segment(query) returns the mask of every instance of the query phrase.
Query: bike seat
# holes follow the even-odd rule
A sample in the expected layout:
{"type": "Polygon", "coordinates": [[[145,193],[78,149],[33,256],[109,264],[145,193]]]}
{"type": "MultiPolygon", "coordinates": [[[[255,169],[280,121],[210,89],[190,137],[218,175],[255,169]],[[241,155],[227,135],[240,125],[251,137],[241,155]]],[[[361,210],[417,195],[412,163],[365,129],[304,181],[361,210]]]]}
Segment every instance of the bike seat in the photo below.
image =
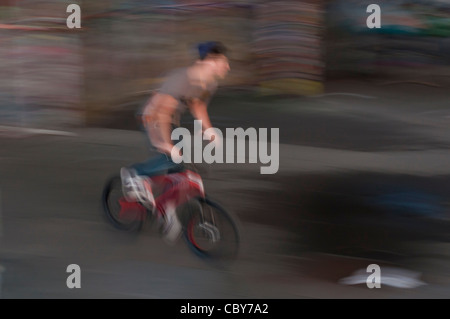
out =
{"type": "Polygon", "coordinates": [[[185,167],[181,165],[177,165],[176,167],[170,168],[168,169],[167,174],[170,174],[179,173],[185,170],[185,167]]]}

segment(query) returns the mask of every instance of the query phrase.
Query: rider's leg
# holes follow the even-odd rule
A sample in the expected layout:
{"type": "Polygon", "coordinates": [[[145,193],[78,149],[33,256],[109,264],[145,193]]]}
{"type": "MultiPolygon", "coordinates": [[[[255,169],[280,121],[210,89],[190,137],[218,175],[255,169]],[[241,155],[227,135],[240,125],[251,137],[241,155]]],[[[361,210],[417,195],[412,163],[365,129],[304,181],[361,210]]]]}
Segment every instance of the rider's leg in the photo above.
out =
{"type": "Polygon", "coordinates": [[[123,167],[121,170],[121,174],[123,193],[128,201],[139,201],[150,206],[154,205],[153,191],[149,188],[150,184],[144,185],[144,181],[149,177],[162,174],[166,174],[170,171],[178,171],[183,169],[183,165],[174,163],[170,157],[161,153],[145,162],[134,164],[129,167],[123,167]]]}
{"type": "MultiPolygon", "coordinates": [[[[177,164],[172,161],[171,157],[163,153],[158,153],[157,155],[144,162],[131,165],[131,166],[122,168],[121,172],[123,191],[125,197],[129,200],[134,200],[138,199],[141,200],[146,194],[146,189],[143,184],[143,180],[148,177],[160,174],[166,174],[170,171],[175,171],[180,170],[184,167],[181,163],[177,164]]],[[[150,137],[149,131],[145,129],[143,131],[146,133],[147,137],[150,137]]],[[[152,148],[156,149],[150,139],[148,139],[152,148]]]]}
{"type": "MultiPolygon", "coordinates": [[[[142,125],[141,130],[146,134],[147,140],[151,150],[152,149],[158,153],[157,155],[144,162],[135,164],[130,167],[134,169],[138,175],[151,176],[159,174],[166,174],[170,170],[178,170],[183,168],[183,164],[177,164],[173,162],[171,156],[168,154],[162,153],[158,150],[158,146],[165,142],[164,141],[161,136],[159,125],[152,122],[146,125],[142,125]]],[[[174,143],[178,142],[175,139],[174,143]]],[[[173,130],[176,127],[172,127],[173,130]]]]}
{"type": "Polygon", "coordinates": [[[165,225],[163,230],[164,238],[167,243],[171,244],[175,243],[181,234],[182,228],[181,222],[179,220],[176,213],[176,206],[175,202],[168,202],[164,208],[165,214],[165,225]]]}
{"type": "Polygon", "coordinates": [[[144,162],[135,164],[130,167],[135,170],[137,175],[142,175],[151,177],[152,176],[160,174],[166,174],[170,170],[182,169],[181,163],[179,164],[174,163],[171,158],[167,154],[159,153],[158,155],[144,162]]]}

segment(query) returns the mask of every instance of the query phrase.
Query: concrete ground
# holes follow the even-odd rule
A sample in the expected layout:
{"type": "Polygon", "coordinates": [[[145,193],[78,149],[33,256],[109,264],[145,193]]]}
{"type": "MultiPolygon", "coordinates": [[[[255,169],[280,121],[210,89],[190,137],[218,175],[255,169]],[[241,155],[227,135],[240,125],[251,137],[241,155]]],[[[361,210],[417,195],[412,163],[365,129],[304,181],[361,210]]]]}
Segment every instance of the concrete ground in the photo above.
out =
{"type": "MultiPolygon", "coordinates": [[[[1,153],[0,232],[1,297],[6,299],[23,298],[145,298],[165,299],[180,298],[270,298],[283,299],[330,298],[448,298],[450,294],[449,258],[450,156],[450,113],[447,90],[415,85],[379,86],[348,82],[344,84],[336,83],[322,96],[299,98],[290,97],[264,98],[236,92],[219,94],[211,106],[212,122],[219,128],[233,127],[280,128],[279,171],[272,175],[260,175],[261,164],[212,164],[204,177],[207,192],[239,218],[243,238],[239,257],[231,268],[224,270],[213,268],[190,252],[184,242],[168,246],[149,224],[137,235],[120,232],[111,227],[103,217],[100,196],[107,177],[117,173],[121,166],[145,159],[148,155],[145,138],[134,126],[131,109],[109,116],[99,125],[88,127],[52,127],[68,133],[21,130],[0,126],[1,153]],[[363,283],[347,285],[342,280],[374,263],[381,266],[382,284],[381,289],[370,289],[363,283]],[[80,289],[68,289],[66,267],[71,264],[79,264],[82,273],[80,289]],[[402,270],[397,280],[383,281],[383,268],[388,274],[392,268],[402,270]],[[415,287],[395,287],[395,282],[415,287]]],[[[189,126],[189,117],[183,120],[189,126]]]]}

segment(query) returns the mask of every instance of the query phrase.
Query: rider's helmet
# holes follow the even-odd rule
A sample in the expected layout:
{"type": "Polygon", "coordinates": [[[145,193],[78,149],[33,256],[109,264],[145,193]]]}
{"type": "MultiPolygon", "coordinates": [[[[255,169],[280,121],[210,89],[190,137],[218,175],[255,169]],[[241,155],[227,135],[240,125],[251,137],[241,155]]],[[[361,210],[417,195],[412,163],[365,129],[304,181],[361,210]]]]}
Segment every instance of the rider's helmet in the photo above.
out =
{"type": "Polygon", "coordinates": [[[209,41],[207,42],[199,43],[198,46],[197,45],[200,60],[201,60],[205,59],[208,54],[221,54],[226,55],[227,51],[227,49],[221,42],[213,41],[209,41]]]}

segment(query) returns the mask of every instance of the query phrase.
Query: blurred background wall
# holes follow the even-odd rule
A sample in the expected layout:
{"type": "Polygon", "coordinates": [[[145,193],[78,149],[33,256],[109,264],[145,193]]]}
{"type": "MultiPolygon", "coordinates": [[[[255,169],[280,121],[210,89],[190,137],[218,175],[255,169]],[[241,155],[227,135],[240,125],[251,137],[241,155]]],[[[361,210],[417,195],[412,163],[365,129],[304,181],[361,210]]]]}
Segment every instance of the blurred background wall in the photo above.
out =
{"type": "Polygon", "coordinates": [[[65,10],[70,1],[8,0],[0,0],[0,125],[14,125],[32,127],[63,126],[77,124],[84,121],[84,115],[82,111],[83,66],[82,45],[79,34],[67,31],[65,10]]]}
{"type": "Polygon", "coordinates": [[[380,78],[403,81],[424,80],[437,85],[450,83],[450,76],[450,1],[444,0],[335,0],[327,2],[326,11],[326,39],[325,43],[326,59],[326,76],[328,80],[353,76],[366,76],[370,78],[380,78]],[[381,6],[381,29],[369,29],[366,24],[366,20],[370,13],[366,13],[366,8],[370,3],[375,3],[381,6]]]}
{"type": "Polygon", "coordinates": [[[275,1],[253,0],[249,1],[117,0],[76,1],[72,0],[0,0],[0,125],[16,125],[51,128],[98,123],[107,114],[130,103],[138,96],[144,96],[157,87],[169,69],[193,63],[196,56],[195,46],[198,42],[212,39],[224,42],[231,49],[231,74],[223,83],[225,87],[265,94],[313,95],[323,93],[328,80],[355,77],[426,81],[438,86],[448,81],[449,67],[450,2],[434,0],[405,0],[377,1],[382,11],[382,29],[367,29],[367,6],[374,1],[339,0],[319,1],[305,0],[275,1]],[[69,30],[66,26],[66,7],[72,3],[79,4],[82,10],[82,29],[69,30]]]}

